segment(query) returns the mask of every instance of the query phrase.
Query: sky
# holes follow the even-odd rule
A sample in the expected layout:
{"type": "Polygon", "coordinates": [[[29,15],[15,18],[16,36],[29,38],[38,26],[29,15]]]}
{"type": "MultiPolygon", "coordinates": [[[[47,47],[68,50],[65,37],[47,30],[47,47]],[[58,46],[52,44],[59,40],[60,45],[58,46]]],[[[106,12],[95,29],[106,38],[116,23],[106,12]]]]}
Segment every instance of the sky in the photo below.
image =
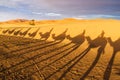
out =
{"type": "Polygon", "coordinates": [[[68,18],[85,19],[102,18],[107,18],[120,19],[120,0],[0,0],[0,21],[4,21],[14,19],[33,19],[37,20],[50,19],[59,19],[68,18]]]}

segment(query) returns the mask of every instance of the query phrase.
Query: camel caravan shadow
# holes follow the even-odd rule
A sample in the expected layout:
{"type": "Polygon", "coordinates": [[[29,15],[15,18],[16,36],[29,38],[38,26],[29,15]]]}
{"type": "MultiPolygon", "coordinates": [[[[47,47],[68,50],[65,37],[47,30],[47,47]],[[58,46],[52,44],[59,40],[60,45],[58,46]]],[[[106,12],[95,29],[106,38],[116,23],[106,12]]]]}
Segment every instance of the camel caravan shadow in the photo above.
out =
{"type": "MultiPolygon", "coordinates": [[[[15,57],[16,55],[19,56],[26,54],[30,52],[31,52],[42,49],[48,47],[55,45],[56,45],[62,41],[59,41],[55,42],[57,41],[52,41],[44,43],[41,44],[40,41],[38,41],[34,43],[36,44],[34,45],[25,47],[25,48],[21,48],[14,50],[13,50],[9,52],[10,54],[15,53],[21,51],[25,52],[23,53],[15,54],[8,57],[9,58],[15,57]],[[29,48],[33,48],[35,49],[31,49],[33,50],[30,49],[29,48]],[[26,50],[26,51],[23,50],[28,49],[30,50],[26,50]],[[35,48],[33,47],[37,47],[35,48]],[[44,45],[43,46],[43,44],[44,44],[44,45]]],[[[38,34],[37,33],[39,29],[36,29],[38,30],[32,33],[38,34]]],[[[62,36],[64,35],[61,36],[65,38],[63,39],[61,40],[63,41],[65,39],[66,35],[62,36]]],[[[67,32],[66,30],[65,32],[67,32]]],[[[60,38],[60,35],[59,36],[60,38]]]]}
{"type": "Polygon", "coordinates": [[[15,28],[11,30],[9,29],[3,30],[2,33],[4,34],[8,33],[9,35],[13,33],[15,33],[13,32],[17,29],[15,28]]]}
{"type": "MultiPolygon", "coordinates": [[[[68,62],[61,66],[60,67],[60,68],[49,74],[45,79],[46,80],[50,78],[62,69],[64,69],[67,65],[67,68],[60,76],[58,80],[59,80],[63,79],[70,70],[82,59],[86,56],[91,49],[98,48],[96,57],[95,58],[91,65],[89,67],[81,77],[80,80],[85,80],[86,76],[87,77],[97,64],[101,57],[101,55],[105,53],[105,49],[108,42],[112,48],[113,46],[113,51],[112,56],[109,61],[107,66],[105,70],[103,79],[105,80],[109,80],[111,74],[112,68],[116,54],[120,51],[120,38],[113,42],[111,38],[112,37],[108,37],[108,38],[104,36],[105,34],[105,32],[103,31],[94,39],[92,41],[91,37],[87,36],[85,36],[86,31],[84,29],[83,32],[73,37],[72,38],[69,34],[68,36],[67,33],[68,29],[66,29],[61,33],[57,35],[54,33],[55,34],[51,34],[53,30],[53,28],[52,28],[47,32],[44,33],[40,32],[39,31],[40,28],[39,28],[35,31],[31,33],[27,33],[31,30],[31,28],[28,28],[26,31],[22,32],[21,33],[22,29],[15,31],[17,29],[13,29],[11,30],[7,29],[2,32],[4,34],[8,33],[9,34],[19,35],[23,37],[27,35],[28,34],[29,37],[33,38],[39,33],[41,42],[42,41],[47,41],[50,36],[51,36],[54,41],[46,43],[40,44],[40,41],[37,42],[33,45],[22,48],[15,50],[14,50],[10,52],[11,56],[7,57],[7,59],[9,59],[15,57],[25,57],[25,59],[11,66],[6,68],[6,69],[0,71],[4,73],[5,72],[16,67],[19,67],[19,65],[24,64],[29,61],[39,58],[44,57],[42,56],[48,55],[58,50],[60,50],[60,51],[53,54],[47,57],[36,62],[35,60],[34,63],[30,64],[27,65],[14,71],[13,71],[9,74],[5,74],[5,76],[8,76],[15,72],[20,71],[23,69],[27,69],[27,68],[32,66],[36,64],[37,65],[42,62],[57,56],[60,55],[62,55],[39,69],[38,71],[38,69],[29,75],[32,75],[46,68],[46,67],[51,65],[56,62],[73,53],[79,47],[87,40],[88,44],[88,46],[84,51],[80,53],[72,59],[68,61],[68,62]],[[60,43],[66,39],[67,39],[71,42],[65,44],[61,46],[55,47],[57,48],[52,48],[44,52],[40,52],[37,54],[33,56],[27,57],[24,56],[27,54],[33,54],[31,53],[45,48],[50,47],[54,45],[56,45],[60,43]],[[21,51],[19,54],[12,55],[13,52],[14,53],[18,52],[21,51]],[[37,48],[34,48],[35,47],[37,48]],[[33,48],[35,49],[32,49],[33,48]]],[[[6,48],[7,45],[5,43],[4,47],[6,48]]]]}
{"type": "MultiPolygon", "coordinates": [[[[17,71],[21,70],[25,68],[27,68],[34,65],[35,64],[37,64],[44,61],[49,59],[53,57],[56,57],[58,55],[64,54],[58,58],[55,58],[57,59],[53,61],[46,65],[39,70],[41,70],[49,65],[50,65],[58,61],[59,60],[60,60],[71,53],[79,47],[85,40],[85,35],[84,37],[85,31],[83,31],[83,33],[79,35],[80,39],[79,37],[80,40],[78,40],[82,43],[76,44],[78,42],[74,43],[76,42],[73,43],[75,45],[70,46],[70,44],[73,44],[71,43],[75,40],[71,38],[71,42],[62,46],[60,46],[56,48],[49,50],[51,51],[45,51],[47,52],[40,53],[34,56],[28,58],[23,61],[20,62],[4,70],[1,71],[3,72],[8,71],[8,70],[20,65],[21,64],[23,64],[31,60],[42,57],[42,56],[50,54],[52,52],[56,51],[60,49],[61,49],[65,49],[64,50],[61,51],[50,56],[46,57],[46,58],[39,61],[40,62],[36,62],[32,64],[30,64],[28,65],[23,68],[17,70],[17,71]],[[63,48],[65,48],[66,47],[70,47],[66,49],[63,48]]],[[[34,73],[39,72],[37,71],[36,71],[31,74],[32,75],[34,73]]],[[[64,34],[65,34],[66,30],[61,34],[65,33],[64,34]]],[[[65,38],[66,36],[67,35],[64,35],[65,38]]],[[[15,71],[11,73],[17,72],[15,71]]],[[[64,40],[62,39],[62,42],[64,40]]],[[[63,35],[62,36],[63,39],[63,35]]],[[[61,40],[59,41],[61,42],[61,40]]]]}

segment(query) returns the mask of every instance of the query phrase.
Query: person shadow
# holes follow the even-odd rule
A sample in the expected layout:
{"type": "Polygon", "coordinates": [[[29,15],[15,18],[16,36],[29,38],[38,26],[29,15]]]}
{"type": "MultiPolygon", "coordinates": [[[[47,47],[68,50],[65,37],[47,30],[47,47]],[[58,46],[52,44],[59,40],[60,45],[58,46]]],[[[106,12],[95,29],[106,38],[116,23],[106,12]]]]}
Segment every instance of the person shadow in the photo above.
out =
{"type": "Polygon", "coordinates": [[[111,58],[109,62],[108,63],[108,64],[104,73],[104,78],[102,79],[106,80],[109,80],[111,73],[112,69],[112,65],[113,65],[116,54],[120,51],[120,38],[115,41],[112,41],[111,37],[108,37],[107,39],[111,47],[113,47],[113,53],[111,58]]]}
{"type": "Polygon", "coordinates": [[[21,34],[19,35],[23,37],[27,35],[27,34],[31,28],[28,28],[26,31],[18,33],[21,34]]]}
{"type": "Polygon", "coordinates": [[[58,41],[62,42],[66,37],[66,33],[68,30],[67,28],[65,31],[60,34],[56,36],[54,35],[56,34],[52,34],[52,39],[53,37],[54,41],[58,41]]]}
{"type": "Polygon", "coordinates": [[[84,73],[84,75],[80,78],[80,80],[85,80],[85,79],[91,71],[96,65],[97,64],[101,56],[102,53],[105,53],[104,49],[105,50],[105,48],[107,44],[107,40],[106,37],[104,37],[105,32],[103,30],[102,33],[97,38],[93,39],[92,41],[91,38],[89,36],[85,38],[87,39],[87,41],[88,41],[89,45],[88,48],[84,51],[85,52],[85,54],[83,54],[83,58],[92,48],[98,48],[97,53],[95,60],[92,62],[91,66],[88,68],[88,70],[84,73]],[[98,47],[99,47],[99,48],[98,47]]]}
{"type": "Polygon", "coordinates": [[[21,29],[19,30],[14,32],[14,36],[15,34],[16,36],[23,30],[21,29]]]}
{"type": "Polygon", "coordinates": [[[34,38],[37,34],[40,29],[39,27],[37,30],[32,33],[28,33],[29,37],[34,38]]]}
{"type": "Polygon", "coordinates": [[[9,29],[8,34],[12,34],[16,29],[16,28],[12,30],[10,30],[9,29]]]}
{"type": "Polygon", "coordinates": [[[10,30],[8,28],[7,30],[3,30],[2,33],[5,34],[10,30]]]}
{"type": "Polygon", "coordinates": [[[53,30],[53,28],[48,32],[44,33],[40,32],[39,34],[41,37],[41,41],[42,39],[46,41],[50,36],[50,35],[53,30]]]}

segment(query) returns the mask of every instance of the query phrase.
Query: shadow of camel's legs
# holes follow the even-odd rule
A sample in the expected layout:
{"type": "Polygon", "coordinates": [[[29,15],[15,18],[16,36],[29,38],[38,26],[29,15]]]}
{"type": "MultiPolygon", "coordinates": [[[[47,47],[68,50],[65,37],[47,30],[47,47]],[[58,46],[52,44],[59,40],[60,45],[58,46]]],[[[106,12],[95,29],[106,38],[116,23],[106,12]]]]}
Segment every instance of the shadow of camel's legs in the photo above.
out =
{"type": "MultiPolygon", "coordinates": [[[[64,47],[66,47],[70,45],[71,45],[71,43],[67,43],[69,44],[66,44],[57,48],[58,49],[53,49],[47,52],[44,52],[40,54],[34,56],[30,58],[29,57],[25,60],[29,59],[27,60],[31,60],[42,57],[42,56],[47,55],[52,52],[57,51],[55,50],[62,49],[64,47]]],[[[69,50],[71,48],[73,48],[73,46],[69,48],[59,52],[59,53],[53,55],[39,61],[34,63],[34,64],[31,64],[28,65],[22,68],[18,69],[11,73],[14,73],[21,70],[29,67],[34,65],[35,64],[38,64],[48,59],[58,55],[69,50]]],[[[9,68],[8,67],[6,71],[15,67],[19,66],[19,65],[23,63],[19,63],[17,64],[16,64],[13,66],[9,68]]],[[[25,63],[24,61],[23,64],[25,63]]],[[[5,75],[8,76],[10,75],[5,75]]],[[[49,64],[51,64],[50,62],[49,64]]],[[[24,56],[23,55],[23,57],[24,57],[24,56]]],[[[3,72],[4,72],[4,71],[3,70],[3,72]]]]}
{"type": "MultiPolygon", "coordinates": [[[[82,53],[75,57],[67,63],[61,67],[59,67],[61,68],[57,70],[51,74],[47,77],[44,79],[49,79],[51,77],[56,73],[58,72],[65,67],[68,66],[70,67],[76,64],[79,60],[83,58],[90,49],[88,47],[87,49],[82,52],[82,53]],[[73,65],[69,65],[72,64],[73,63],[73,65]],[[72,62],[75,61],[74,63],[72,62]]],[[[74,50],[78,48],[80,46],[76,46],[74,49],[74,50]]],[[[70,69],[70,68],[69,67],[69,69],[70,69]]],[[[63,75],[64,75],[64,74],[63,73],[63,75]]],[[[62,77],[61,76],[61,78],[62,78],[62,77]]]]}
{"type": "Polygon", "coordinates": [[[111,74],[112,68],[113,63],[116,55],[116,52],[114,52],[110,60],[104,73],[104,75],[103,80],[109,80],[111,74]]]}
{"type": "MultiPolygon", "coordinates": [[[[21,56],[28,53],[32,52],[33,51],[40,49],[40,48],[42,48],[46,46],[48,47],[48,45],[50,45],[50,44],[52,45],[53,44],[53,42],[47,42],[47,43],[44,43],[46,45],[42,47],[40,45],[42,45],[43,43],[42,44],[39,44],[39,41],[38,42],[35,42],[35,45],[29,46],[29,45],[26,47],[25,48],[20,48],[20,49],[13,50],[9,52],[11,54],[7,57],[7,59],[13,58],[13,57],[21,56]],[[38,47],[38,48],[34,48],[34,50],[30,48],[33,48],[33,47],[38,47]],[[24,51],[24,52],[21,52],[21,51],[24,51]],[[17,54],[14,54],[14,53],[17,53],[17,54]],[[39,45],[40,47],[38,47],[39,45]],[[19,52],[19,54],[17,52],[19,52]],[[28,49],[28,50],[27,50],[28,49]],[[25,51],[24,50],[25,50],[25,51]],[[20,52],[19,51],[20,51],[20,52]]],[[[0,59],[0,60],[4,60],[4,59],[0,59]]]]}
{"type": "Polygon", "coordinates": [[[75,62],[68,67],[66,71],[62,74],[58,80],[60,80],[64,77],[66,76],[66,75],[75,65],[76,64],[90,51],[90,48],[88,48],[82,52],[78,57],[79,58],[76,58],[75,62]]]}
{"type": "MultiPolygon", "coordinates": [[[[33,59],[36,59],[44,55],[46,55],[51,52],[55,51],[68,45],[72,43],[68,43],[68,44],[61,46],[57,48],[53,49],[52,50],[41,53],[38,54],[32,57],[28,58],[25,60],[21,61],[13,66],[6,69],[5,71],[15,67],[19,65],[27,62],[33,59]]],[[[57,45],[59,42],[56,42],[57,45]]],[[[2,72],[4,72],[3,70],[2,72]]]]}
{"type": "Polygon", "coordinates": [[[85,80],[85,79],[94,67],[95,67],[99,60],[100,59],[103,48],[101,46],[98,50],[98,51],[97,55],[95,59],[89,68],[80,79],[81,80],[85,80]]]}

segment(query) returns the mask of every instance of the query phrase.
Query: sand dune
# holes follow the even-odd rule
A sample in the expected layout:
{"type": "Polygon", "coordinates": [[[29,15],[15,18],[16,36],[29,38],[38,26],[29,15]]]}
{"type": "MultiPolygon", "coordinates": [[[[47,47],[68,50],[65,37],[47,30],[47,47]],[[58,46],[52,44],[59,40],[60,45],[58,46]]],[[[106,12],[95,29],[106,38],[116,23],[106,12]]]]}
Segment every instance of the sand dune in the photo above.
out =
{"type": "Polygon", "coordinates": [[[119,80],[120,78],[120,63],[119,65],[120,59],[119,60],[120,54],[120,48],[119,43],[120,45],[120,38],[119,40],[120,34],[120,21],[118,20],[108,19],[104,19],[82,20],[78,20],[70,18],[67,19],[59,20],[51,20],[35,21],[35,25],[31,25],[29,24],[29,20],[13,20],[6,22],[2,22],[0,25],[0,35],[1,49],[0,47],[1,52],[0,59],[1,64],[5,64],[1,67],[0,71],[1,70],[0,74],[4,77],[6,77],[6,79],[10,79],[15,78],[16,75],[18,80],[20,78],[24,78],[25,80],[29,80],[29,78],[36,78],[35,80],[39,80],[38,78],[40,78],[40,80],[90,80],[119,80]],[[4,71],[5,72],[7,73],[3,75],[4,71]],[[5,65],[5,70],[4,68],[5,65]]]}

